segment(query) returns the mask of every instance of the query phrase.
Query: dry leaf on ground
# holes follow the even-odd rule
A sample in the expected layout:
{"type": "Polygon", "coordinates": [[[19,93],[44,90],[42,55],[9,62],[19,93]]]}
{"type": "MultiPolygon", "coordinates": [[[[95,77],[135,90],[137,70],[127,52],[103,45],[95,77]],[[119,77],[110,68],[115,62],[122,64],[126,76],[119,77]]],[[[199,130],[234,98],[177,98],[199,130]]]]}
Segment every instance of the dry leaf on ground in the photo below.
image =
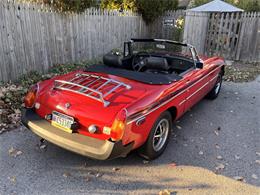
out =
{"type": "Polygon", "coordinates": [[[12,147],[8,150],[9,155],[13,157],[16,157],[22,154],[22,151],[19,150],[12,147]]]}

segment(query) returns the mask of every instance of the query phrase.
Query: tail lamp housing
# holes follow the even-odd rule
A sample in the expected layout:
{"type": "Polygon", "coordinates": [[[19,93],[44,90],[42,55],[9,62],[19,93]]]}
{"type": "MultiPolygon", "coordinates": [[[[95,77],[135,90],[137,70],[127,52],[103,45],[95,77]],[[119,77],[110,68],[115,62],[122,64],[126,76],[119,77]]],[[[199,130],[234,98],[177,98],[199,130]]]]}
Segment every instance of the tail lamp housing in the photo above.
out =
{"type": "Polygon", "coordinates": [[[38,84],[34,85],[29,89],[29,90],[25,96],[24,99],[24,103],[26,108],[30,108],[34,107],[37,95],[37,93],[39,89],[39,88],[38,84]]]}
{"type": "Polygon", "coordinates": [[[124,109],[120,111],[117,115],[112,125],[110,133],[111,137],[112,140],[115,141],[121,140],[124,134],[125,129],[126,125],[127,115],[127,111],[128,110],[124,109]]]}

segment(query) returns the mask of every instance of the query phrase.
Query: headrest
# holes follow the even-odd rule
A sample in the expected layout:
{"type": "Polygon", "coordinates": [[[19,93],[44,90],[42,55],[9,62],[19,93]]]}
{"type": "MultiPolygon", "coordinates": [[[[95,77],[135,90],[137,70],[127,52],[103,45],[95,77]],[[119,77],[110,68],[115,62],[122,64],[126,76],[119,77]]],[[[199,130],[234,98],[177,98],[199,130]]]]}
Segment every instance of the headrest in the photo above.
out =
{"type": "Polygon", "coordinates": [[[117,67],[123,66],[122,65],[122,57],[119,53],[115,52],[111,52],[107,53],[107,54],[103,56],[103,63],[108,66],[117,67]]]}
{"type": "Polygon", "coordinates": [[[166,71],[170,68],[169,67],[168,63],[166,59],[161,57],[149,57],[145,60],[147,60],[146,63],[146,68],[149,69],[159,70],[166,71]]]}

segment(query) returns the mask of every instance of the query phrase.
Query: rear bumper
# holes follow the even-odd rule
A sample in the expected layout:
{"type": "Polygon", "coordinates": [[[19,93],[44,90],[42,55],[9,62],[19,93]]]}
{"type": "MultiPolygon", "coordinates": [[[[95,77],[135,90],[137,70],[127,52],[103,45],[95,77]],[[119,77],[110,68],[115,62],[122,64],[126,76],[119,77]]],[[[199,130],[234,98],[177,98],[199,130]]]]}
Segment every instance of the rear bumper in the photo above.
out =
{"type": "Polygon", "coordinates": [[[123,157],[127,155],[131,150],[133,146],[133,142],[128,144],[124,146],[121,141],[117,142],[114,142],[106,140],[101,140],[94,138],[78,134],[79,133],[73,133],[71,134],[63,131],[53,126],[47,121],[41,118],[31,109],[24,109],[22,113],[22,123],[29,129],[42,138],[50,142],[63,148],[82,155],[92,158],[102,160],[110,159],[118,157],[123,157]]]}

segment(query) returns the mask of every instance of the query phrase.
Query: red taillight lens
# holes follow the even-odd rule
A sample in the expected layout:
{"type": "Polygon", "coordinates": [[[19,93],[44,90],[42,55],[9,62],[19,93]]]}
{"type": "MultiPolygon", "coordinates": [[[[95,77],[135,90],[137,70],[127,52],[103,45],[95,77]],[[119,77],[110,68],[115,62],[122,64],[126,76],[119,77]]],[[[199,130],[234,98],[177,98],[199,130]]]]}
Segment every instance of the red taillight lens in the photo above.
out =
{"type": "Polygon", "coordinates": [[[110,134],[113,141],[117,141],[121,139],[122,139],[124,132],[126,124],[127,115],[127,111],[128,110],[124,109],[120,111],[117,115],[115,119],[111,128],[111,132],[110,134]]]}
{"type": "Polygon", "coordinates": [[[34,106],[36,98],[36,96],[38,89],[38,85],[33,85],[35,86],[32,86],[24,98],[24,103],[26,108],[32,108],[34,106]]]}

